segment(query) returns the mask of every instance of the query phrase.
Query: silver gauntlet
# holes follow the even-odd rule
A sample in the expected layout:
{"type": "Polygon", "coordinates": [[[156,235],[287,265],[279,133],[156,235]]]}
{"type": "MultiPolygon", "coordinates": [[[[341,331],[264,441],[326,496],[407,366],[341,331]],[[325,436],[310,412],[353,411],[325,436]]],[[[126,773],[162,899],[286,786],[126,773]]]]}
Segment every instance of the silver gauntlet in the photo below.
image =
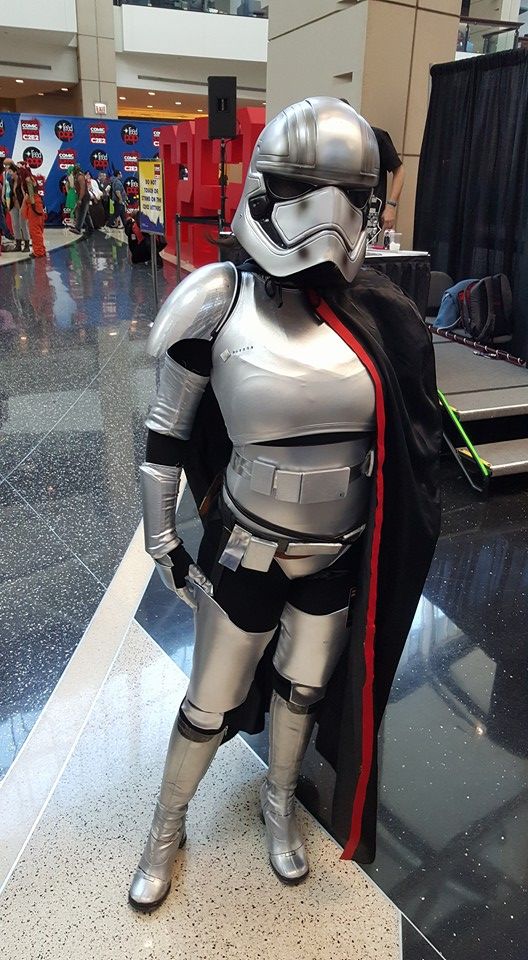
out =
{"type": "Polygon", "coordinates": [[[145,549],[155,561],[161,560],[182,542],[176,533],[175,520],[176,506],[182,471],[182,466],[169,466],[145,462],[140,466],[140,476],[144,523],[145,549]]]}
{"type": "Polygon", "coordinates": [[[169,466],[144,462],[140,468],[140,475],[144,523],[145,548],[155,562],[159,574],[165,586],[175,593],[195,610],[194,585],[200,586],[206,593],[212,593],[212,586],[199,568],[192,564],[189,570],[188,587],[179,588],[175,586],[172,571],[173,564],[169,553],[183,543],[176,533],[175,517],[182,470],[182,466],[169,466]]]}

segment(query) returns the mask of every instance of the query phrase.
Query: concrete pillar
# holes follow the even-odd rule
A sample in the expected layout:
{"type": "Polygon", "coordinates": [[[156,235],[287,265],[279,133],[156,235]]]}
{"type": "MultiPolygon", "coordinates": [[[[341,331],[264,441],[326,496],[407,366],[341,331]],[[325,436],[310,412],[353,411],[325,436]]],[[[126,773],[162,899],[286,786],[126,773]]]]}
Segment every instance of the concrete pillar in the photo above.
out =
{"type": "Polygon", "coordinates": [[[112,0],[76,0],[78,31],[78,59],[79,81],[77,90],[79,113],[84,116],[95,116],[95,102],[102,102],[107,104],[107,116],[113,118],[117,117],[117,96],[113,6],[112,0]]]}
{"type": "Polygon", "coordinates": [[[406,183],[400,204],[397,227],[403,234],[403,245],[411,246],[418,164],[430,90],[429,68],[434,63],[454,60],[460,12],[460,0],[316,0],[269,0],[269,33],[267,91],[268,116],[272,116],[285,105],[303,97],[317,94],[344,97],[373,124],[389,132],[405,164],[406,183]]]}

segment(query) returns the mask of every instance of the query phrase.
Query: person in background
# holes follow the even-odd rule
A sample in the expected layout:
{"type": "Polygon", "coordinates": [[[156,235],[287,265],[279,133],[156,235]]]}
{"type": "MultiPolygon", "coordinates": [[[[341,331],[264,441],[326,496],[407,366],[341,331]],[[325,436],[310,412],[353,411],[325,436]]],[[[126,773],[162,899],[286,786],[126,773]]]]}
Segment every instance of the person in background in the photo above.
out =
{"type": "Polygon", "coordinates": [[[98,174],[97,182],[102,194],[101,201],[104,210],[105,218],[105,224],[109,225],[113,215],[110,214],[110,198],[111,184],[109,175],[102,172],[98,174]]]}
{"type": "Polygon", "coordinates": [[[89,215],[89,210],[90,196],[88,192],[86,180],[85,176],[80,167],[77,163],[73,168],[74,180],[74,184],[78,199],[75,225],[69,229],[75,233],[80,235],[85,227],[87,235],[91,233],[93,229],[89,215]]]}
{"type": "Polygon", "coordinates": [[[24,199],[24,195],[21,183],[20,167],[15,164],[11,158],[5,158],[4,163],[4,171],[5,171],[3,192],[6,202],[6,207],[10,214],[15,241],[15,248],[16,252],[29,251],[29,233],[27,220],[21,215],[21,210],[24,199]]]}
{"type": "Polygon", "coordinates": [[[10,250],[14,249],[14,244],[10,242],[8,247],[5,242],[13,241],[13,237],[6,218],[7,210],[7,206],[4,199],[4,187],[6,178],[6,174],[3,172],[3,168],[0,167],[0,254],[2,247],[2,240],[4,240],[4,248],[10,250]]]}
{"type": "MultiPolygon", "coordinates": [[[[379,181],[373,193],[374,198],[378,198],[380,206],[379,224],[382,231],[394,229],[396,221],[396,213],[405,179],[404,167],[388,132],[372,125],[379,151],[380,165],[379,181]],[[387,173],[392,173],[392,180],[390,194],[387,200],[387,173]]],[[[340,100],[350,106],[349,102],[345,97],[340,100]]]]}
{"type": "Polygon", "coordinates": [[[115,227],[117,217],[119,217],[124,229],[127,219],[125,201],[125,192],[121,172],[116,170],[110,181],[111,184],[110,197],[114,204],[114,217],[108,226],[115,227]]]}
{"type": "MultiPolygon", "coordinates": [[[[2,238],[6,235],[7,231],[7,225],[5,220],[4,209],[3,203],[0,203],[0,256],[2,251],[2,238]]],[[[2,180],[2,188],[3,186],[3,177],[2,180]]]]}
{"type": "Polygon", "coordinates": [[[65,204],[66,218],[69,222],[69,225],[73,225],[75,221],[75,210],[77,206],[78,199],[74,179],[74,165],[72,165],[67,169],[67,174],[65,187],[66,197],[65,204]]]}
{"type": "Polygon", "coordinates": [[[104,226],[106,219],[104,208],[102,203],[103,193],[96,179],[93,179],[89,171],[85,171],[85,176],[87,189],[90,199],[89,214],[94,230],[104,226]]]}
{"type": "MultiPolygon", "coordinates": [[[[134,215],[127,218],[125,226],[125,232],[128,238],[128,245],[132,264],[143,263],[151,262],[151,246],[149,237],[144,235],[139,226],[139,212],[134,215]]],[[[162,238],[156,236],[156,263],[157,267],[163,267],[163,261],[160,256],[160,252],[166,245],[162,238]]]]}
{"type": "Polygon", "coordinates": [[[397,209],[405,179],[404,167],[388,132],[376,127],[372,127],[377,141],[380,157],[380,178],[377,186],[374,191],[374,195],[381,201],[380,225],[382,230],[390,230],[395,228],[397,209]],[[387,173],[392,173],[391,188],[387,199],[387,173]]]}
{"type": "Polygon", "coordinates": [[[92,177],[89,171],[85,171],[85,177],[87,189],[90,196],[92,200],[97,202],[101,200],[103,195],[103,191],[101,189],[97,180],[92,177]]]}
{"type": "Polygon", "coordinates": [[[33,251],[31,256],[38,258],[46,255],[46,249],[44,239],[44,227],[45,217],[44,206],[38,190],[37,182],[28,168],[19,167],[19,177],[24,197],[21,213],[27,220],[33,251]]]}

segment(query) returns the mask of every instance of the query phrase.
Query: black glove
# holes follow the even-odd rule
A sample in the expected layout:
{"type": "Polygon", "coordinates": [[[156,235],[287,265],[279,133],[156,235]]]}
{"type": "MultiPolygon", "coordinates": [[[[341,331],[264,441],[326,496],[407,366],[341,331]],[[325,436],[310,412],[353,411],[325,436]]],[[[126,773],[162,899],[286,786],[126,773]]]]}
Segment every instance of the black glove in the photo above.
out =
{"type": "Polygon", "coordinates": [[[189,572],[189,566],[195,562],[186,550],[182,543],[177,547],[170,551],[169,556],[173,565],[171,570],[175,586],[180,589],[187,587],[186,578],[189,572]]]}

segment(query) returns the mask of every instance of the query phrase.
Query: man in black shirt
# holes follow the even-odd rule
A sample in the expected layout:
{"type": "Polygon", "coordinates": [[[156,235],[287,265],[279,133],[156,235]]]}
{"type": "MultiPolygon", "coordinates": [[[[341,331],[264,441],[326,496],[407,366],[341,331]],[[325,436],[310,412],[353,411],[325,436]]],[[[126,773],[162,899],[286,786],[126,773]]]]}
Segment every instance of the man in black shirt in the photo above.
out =
{"type": "MultiPolygon", "coordinates": [[[[379,226],[382,231],[395,228],[396,212],[400,196],[403,188],[405,176],[403,164],[388,132],[376,127],[372,126],[378,145],[380,157],[380,178],[377,186],[374,190],[374,197],[379,198],[380,204],[379,226]],[[387,173],[392,173],[392,180],[390,194],[387,200],[387,173]]],[[[350,105],[349,101],[345,98],[341,98],[342,102],[350,105]]]]}
{"type": "Polygon", "coordinates": [[[386,131],[376,127],[372,127],[377,140],[380,156],[380,180],[374,191],[375,196],[379,198],[381,203],[380,225],[383,231],[393,229],[395,225],[397,207],[404,183],[404,167],[390,136],[386,131]],[[387,200],[387,172],[392,174],[391,189],[387,200]]]}

